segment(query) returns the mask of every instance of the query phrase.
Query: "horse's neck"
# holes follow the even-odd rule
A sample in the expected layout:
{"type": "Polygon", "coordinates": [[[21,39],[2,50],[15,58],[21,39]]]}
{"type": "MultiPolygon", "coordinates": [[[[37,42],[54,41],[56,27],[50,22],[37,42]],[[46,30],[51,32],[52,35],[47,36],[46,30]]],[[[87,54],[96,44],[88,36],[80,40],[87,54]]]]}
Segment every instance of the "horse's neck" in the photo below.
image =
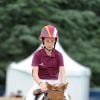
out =
{"type": "Polygon", "coordinates": [[[44,93],[43,93],[39,96],[38,100],[42,100],[44,96],[44,93]]]}

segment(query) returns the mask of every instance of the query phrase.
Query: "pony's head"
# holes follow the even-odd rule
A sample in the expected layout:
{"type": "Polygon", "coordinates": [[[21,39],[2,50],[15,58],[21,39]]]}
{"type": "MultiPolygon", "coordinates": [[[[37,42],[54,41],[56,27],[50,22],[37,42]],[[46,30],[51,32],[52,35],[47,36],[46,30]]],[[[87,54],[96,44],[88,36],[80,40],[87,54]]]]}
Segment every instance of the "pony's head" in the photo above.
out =
{"type": "Polygon", "coordinates": [[[68,85],[68,83],[57,85],[52,85],[48,83],[46,83],[47,87],[48,90],[46,92],[42,92],[41,89],[37,89],[34,93],[36,95],[36,99],[34,100],[64,100],[65,99],[64,92],[68,85]]]}
{"type": "Polygon", "coordinates": [[[46,83],[47,85],[47,90],[48,88],[47,95],[49,99],[50,100],[64,100],[64,92],[68,85],[68,83],[59,85],[53,85],[46,83]]]}

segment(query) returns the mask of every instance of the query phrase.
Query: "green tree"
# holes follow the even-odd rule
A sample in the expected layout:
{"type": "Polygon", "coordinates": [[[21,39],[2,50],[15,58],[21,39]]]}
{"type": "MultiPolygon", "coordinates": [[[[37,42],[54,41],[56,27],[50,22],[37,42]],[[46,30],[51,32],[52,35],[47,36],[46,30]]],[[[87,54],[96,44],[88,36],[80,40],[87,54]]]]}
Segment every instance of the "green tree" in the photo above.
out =
{"type": "Polygon", "coordinates": [[[92,85],[97,86],[95,85],[100,86],[100,82],[97,76],[100,76],[100,71],[99,67],[100,63],[100,55],[99,57],[100,51],[100,39],[99,41],[100,35],[99,36],[100,30],[100,9],[99,11],[100,5],[100,0],[1,0],[0,3],[0,83],[2,86],[5,82],[6,68],[9,63],[13,61],[20,61],[20,60],[25,58],[31,54],[38,47],[40,43],[38,37],[39,39],[39,34],[43,26],[48,24],[52,24],[56,25],[59,32],[60,40],[60,42],[63,47],[68,54],[74,59],[78,62],[90,68],[92,68],[91,69],[93,73],[91,83],[92,81],[92,85]]]}

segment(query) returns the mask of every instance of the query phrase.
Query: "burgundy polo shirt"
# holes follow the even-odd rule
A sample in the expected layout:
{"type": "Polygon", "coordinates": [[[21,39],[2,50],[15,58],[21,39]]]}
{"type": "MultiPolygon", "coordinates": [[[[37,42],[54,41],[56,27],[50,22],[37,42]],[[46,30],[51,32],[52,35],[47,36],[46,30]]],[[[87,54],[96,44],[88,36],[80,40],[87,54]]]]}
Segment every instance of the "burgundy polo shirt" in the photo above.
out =
{"type": "Polygon", "coordinates": [[[43,48],[39,50],[35,52],[35,53],[32,60],[32,66],[34,67],[35,66],[39,67],[39,69],[38,74],[40,79],[58,79],[59,69],[60,66],[64,66],[63,58],[62,54],[58,51],[54,49],[52,52],[51,56],[48,56],[47,53],[46,53],[44,48],[43,48]]]}

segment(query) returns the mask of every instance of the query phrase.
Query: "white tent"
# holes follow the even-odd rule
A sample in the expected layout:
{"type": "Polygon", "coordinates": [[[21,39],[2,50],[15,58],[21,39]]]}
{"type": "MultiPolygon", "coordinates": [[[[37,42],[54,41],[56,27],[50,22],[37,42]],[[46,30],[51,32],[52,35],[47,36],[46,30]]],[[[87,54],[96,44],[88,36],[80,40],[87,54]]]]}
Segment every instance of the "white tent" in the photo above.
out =
{"type": "MultiPolygon", "coordinates": [[[[76,62],[65,53],[65,51],[64,51],[59,43],[56,44],[56,49],[60,51],[63,55],[65,67],[66,73],[66,78],[69,83],[69,86],[67,90],[68,94],[71,96],[71,100],[89,100],[89,91],[90,79],[91,73],[90,69],[87,68],[81,65],[76,62]]],[[[31,71],[32,73],[31,61],[32,63],[32,58],[34,54],[34,52],[32,55],[18,63],[11,63],[9,67],[8,66],[7,74],[6,87],[6,91],[5,95],[8,96],[9,96],[11,92],[14,92],[18,90],[21,90],[23,95],[25,96],[30,88],[34,85],[34,80],[33,82],[31,71]]]]}

